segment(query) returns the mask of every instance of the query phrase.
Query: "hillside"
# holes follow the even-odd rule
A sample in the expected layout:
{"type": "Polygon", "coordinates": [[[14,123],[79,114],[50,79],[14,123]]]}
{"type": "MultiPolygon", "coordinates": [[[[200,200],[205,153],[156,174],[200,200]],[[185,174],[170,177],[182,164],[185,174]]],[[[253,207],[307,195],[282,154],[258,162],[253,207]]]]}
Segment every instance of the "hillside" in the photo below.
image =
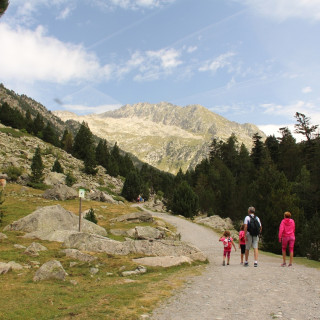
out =
{"type": "Polygon", "coordinates": [[[264,138],[265,134],[252,124],[241,124],[230,121],[218,115],[199,105],[192,105],[185,107],[176,106],[165,102],[157,104],[140,103],[132,105],[126,105],[119,109],[101,114],[95,114],[80,116],[70,112],[56,111],[52,113],[64,121],[70,120],[83,121],[87,122],[92,132],[98,136],[117,143],[124,150],[133,154],[141,160],[161,170],[176,173],[180,167],[184,170],[195,167],[202,159],[208,156],[209,146],[213,138],[224,141],[234,133],[238,140],[239,144],[244,143],[250,151],[254,133],[258,132],[264,138]]]}

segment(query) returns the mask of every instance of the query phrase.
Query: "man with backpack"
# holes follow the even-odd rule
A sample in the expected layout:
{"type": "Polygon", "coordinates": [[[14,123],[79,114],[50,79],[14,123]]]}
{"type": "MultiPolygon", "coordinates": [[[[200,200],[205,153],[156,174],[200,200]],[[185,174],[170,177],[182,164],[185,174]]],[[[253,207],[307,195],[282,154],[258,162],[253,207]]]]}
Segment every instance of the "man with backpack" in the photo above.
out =
{"type": "Polygon", "coordinates": [[[260,220],[256,215],[255,217],[255,208],[253,207],[249,207],[248,210],[248,215],[245,217],[244,222],[244,232],[246,236],[246,241],[245,260],[244,265],[246,268],[249,264],[248,263],[249,251],[252,246],[254,250],[254,267],[258,267],[258,250],[259,234],[260,236],[262,230],[262,226],[260,220]]]}

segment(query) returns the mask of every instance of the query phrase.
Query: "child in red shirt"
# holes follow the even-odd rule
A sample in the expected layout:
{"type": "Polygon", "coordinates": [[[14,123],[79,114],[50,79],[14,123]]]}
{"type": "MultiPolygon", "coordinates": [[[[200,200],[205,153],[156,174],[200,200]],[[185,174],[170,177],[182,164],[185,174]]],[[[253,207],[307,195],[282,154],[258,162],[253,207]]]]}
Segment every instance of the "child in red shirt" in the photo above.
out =
{"type": "Polygon", "coordinates": [[[218,240],[222,242],[224,246],[223,259],[223,264],[221,265],[225,266],[225,260],[227,256],[227,265],[229,265],[230,261],[230,257],[232,246],[233,246],[236,252],[236,248],[232,237],[230,237],[230,231],[226,230],[223,234],[223,236],[218,240]]]}
{"type": "Polygon", "coordinates": [[[245,243],[246,245],[245,237],[244,228],[244,224],[242,224],[240,228],[239,235],[239,247],[241,250],[241,264],[243,264],[243,260],[245,252],[245,243]]]}

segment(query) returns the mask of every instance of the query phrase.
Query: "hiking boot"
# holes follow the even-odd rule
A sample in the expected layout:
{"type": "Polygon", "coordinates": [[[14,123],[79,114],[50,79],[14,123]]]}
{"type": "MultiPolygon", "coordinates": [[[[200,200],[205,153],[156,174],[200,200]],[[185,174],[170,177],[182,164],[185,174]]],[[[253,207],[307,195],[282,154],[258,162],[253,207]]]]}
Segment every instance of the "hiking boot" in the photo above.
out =
{"type": "Polygon", "coordinates": [[[258,267],[258,263],[256,262],[254,262],[254,267],[258,267]]]}
{"type": "Polygon", "coordinates": [[[225,261],[223,261],[222,265],[225,266],[225,261]]]}
{"type": "Polygon", "coordinates": [[[286,265],[286,263],[282,263],[281,266],[281,267],[285,267],[286,265]]]}
{"type": "Polygon", "coordinates": [[[248,262],[244,262],[244,265],[242,266],[247,267],[249,266],[248,262]]]}

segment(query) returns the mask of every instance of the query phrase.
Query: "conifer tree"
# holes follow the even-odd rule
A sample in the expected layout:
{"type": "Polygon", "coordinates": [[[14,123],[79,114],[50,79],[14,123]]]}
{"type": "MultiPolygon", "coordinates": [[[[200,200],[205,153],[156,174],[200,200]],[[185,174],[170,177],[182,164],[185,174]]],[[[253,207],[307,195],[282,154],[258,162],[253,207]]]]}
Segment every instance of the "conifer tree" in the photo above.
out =
{"type": "Polygon", "coordinates": [[[135,201],[139,195],[140,194],[142,193],[142,189],[141,180],[136,170],[133,170],[127,175],[122,191],[121,195],[129,201],[135,201]]]}
{"type": "Polygon", "coordinates": [[[35,153],[32,160],[31,169],[32,173],[30,177],[31,178],[31,182],[36,183],[42,183],[43,179],[43,174],[44,166],[42,160],[40,147],[38,146],[35,151],[35,153]]]}
{"type": "Polygon", "coordinates": [[[74,139],[73,150],[73,155],[79,159],[84,160],[84,169],[86,173],[90,174],[94,174],[97,172],[96,168],[95,149],[93,135],[88,126],[85,122],[82,122],[78,132],[74,139]]]}
{"type": "Polygon", "coordinates": [[[199,199],[192,189],[187,183],[186,181],[182,181],[175,189],[173,193],[172,201],[169,205],[169,207],[172,211],[173,214],[180,215],[178,214],[185,216],[183,217],[193,218],[197,213],[199,209],[199,199]]]}
{"type": "Polygon", "coordinates": [[[54,163],[51,171],[53,172],[62,173],[63,173],[63,169],[58,159],[56,159],[54,163]]]}
{"type": "Polygon", "coordinates": [[[61,139],[60,144],[62,149],[66,151],[66,152],[71,154],[73,149],[73,137],[71,132],[67,129],[66,128],[61,139]]]}

